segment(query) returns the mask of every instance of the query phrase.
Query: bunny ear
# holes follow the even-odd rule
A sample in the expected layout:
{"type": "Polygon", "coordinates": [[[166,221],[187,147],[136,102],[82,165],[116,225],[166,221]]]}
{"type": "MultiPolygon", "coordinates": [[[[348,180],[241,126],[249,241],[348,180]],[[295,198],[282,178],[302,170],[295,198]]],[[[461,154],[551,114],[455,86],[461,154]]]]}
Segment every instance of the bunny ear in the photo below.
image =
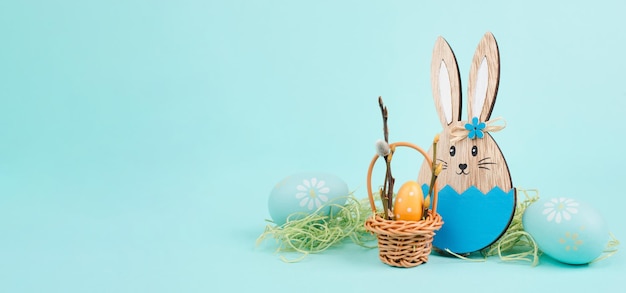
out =
{"type": "Polygon", "coordinates": [[[444,128],[453,122],[461,120],[461,112],[462,108],[461,97],[461,88],[459,72],[457,62],[454,54],[448,43],[442,37],[438,37],[433,50],[433,54],[431,66],[431,83],[435,104],[441,123],[444,128]]]}
{"type": "Polygon", "coordinates": [[[498,47],[494,36],[488,31],[481,40],[475,52],[470,69],[469,84],[468,101],[469,109],[468,107],[469,121],[474,117],[479,117],[480,121],[488,121],[491,115],[495,102],[498,88],[500,71],[499,56],[498,47]]]}

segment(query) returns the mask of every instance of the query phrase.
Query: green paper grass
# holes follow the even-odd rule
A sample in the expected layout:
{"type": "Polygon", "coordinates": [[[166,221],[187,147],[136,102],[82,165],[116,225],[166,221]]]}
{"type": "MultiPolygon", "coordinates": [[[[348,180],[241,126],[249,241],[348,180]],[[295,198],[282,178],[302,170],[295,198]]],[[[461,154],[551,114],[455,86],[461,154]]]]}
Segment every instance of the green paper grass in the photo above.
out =
{"type": "MultiPolygon", "coordinates": [[[[276,253],[296,252],[302,254],[299,258],[289,259],[281,255],[281,260],[288,262],[297,262],[305,258],[308,254],[322,252],[333,246],[341,243],[346,239],[350,239],[357,245],[368,248],[376,248],[378,245],[366,245],[377,238],[364,229],[364,224],[366,220],[372,213],[367,199],[359,200],[350,195],[346,197],[334,199],[317,209],[314,213],[307,215],[296,213],[290,215],[285,224],[281,226],[269,224],[257,241],[257,246],[268,237],[274,237],[279,244],[276,253]],[[319,215],[319,211],[330,205],[332,212],[331,216],[319,215]],[[346,203],[342,205],[336,204],[346,198],[346,203]]],[[[535,189],[522,189],[518,188],[517,191],[525,196],[525,199],[518,203],[512,221],[503,235],[493,244],[481,250],[482,258],[478,259],[456,254],[446,249],[450,255],[469,261],[481,262],[486,261],[487,257],[497,255],[504,261],[525,261],[530,262],[532,266],[536,266],[542,253],[530,234],[523,229],[522,218],[526,208],[539,199],[539,192],[535,189]]],[[[611,240],[604,255],[592,262],[600,261],[616,253],[619,243],[611,233],[611,240]]]]}
{"type": "Polygon", "coordinates": [[[364,222],[372,214],[367,199],[359,200],[349,194],[349,196],[337,198],[326,203],[311,214],[295,213],[289,216],[286,223],[281,226],[271,224],[266,226],[265,230],[257,240],[257,246],[268,237],[274,237],[279,244],[276,253],[295,252],[302,254],[299,258],[289,259],[281,255],[281,259],[286,262],[298,262],[311,253],[318,253],[342,242],[346,239],[350,239],[356,244],[363,247],[372,248],[377,246],[368,246],[367,242],[375,240],[374,236],[364,229],[364,222]],[[332,212],[331,215],[321,215],[320,211],[330,206],[332,212]],[[345,199],[345,204],[337,204],[345,199]]]}

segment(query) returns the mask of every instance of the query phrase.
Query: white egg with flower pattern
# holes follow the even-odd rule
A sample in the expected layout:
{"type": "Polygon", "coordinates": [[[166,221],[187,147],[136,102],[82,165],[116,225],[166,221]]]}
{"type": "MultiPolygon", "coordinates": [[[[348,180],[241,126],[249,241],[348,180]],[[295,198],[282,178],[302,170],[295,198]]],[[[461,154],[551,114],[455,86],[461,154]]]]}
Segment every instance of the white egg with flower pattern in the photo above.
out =
{"type": "Polygon", "coordinates": [[[539,248],[547,255],[561,262],[569,264],[587,264],[600,256],[606,248],[610,238],[608,226],[598,211],[588,204],[571,198],[560,197],[540,200],[532,204],[525,210],[522,220],[524,230],[532,236],[539,248]]]}
{"type": "Polygon", "coordinates": [[[331,207],[327,206],[322,209],[319,208],[330,203],[340,205],[344,205],[349,194],[348,185],[340,178],[331,174],[319,172],[308,172],[291,175],[285,178],[275,185],[269,196],[268,209],[273,222],[278,225],[283,225],[291,215],[290,220],[301,218],[317,211],[323,215],[330,215],[331,211],[331,207]]]}

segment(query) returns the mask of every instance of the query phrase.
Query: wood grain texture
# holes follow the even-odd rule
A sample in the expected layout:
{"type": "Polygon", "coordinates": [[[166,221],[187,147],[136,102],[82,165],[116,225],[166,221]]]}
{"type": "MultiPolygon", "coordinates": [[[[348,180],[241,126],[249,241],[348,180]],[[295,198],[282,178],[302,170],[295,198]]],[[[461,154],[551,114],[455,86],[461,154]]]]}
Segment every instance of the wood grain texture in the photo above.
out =
{"type": "MultiPolygon", "coordinates": [[[[438,190],[448,184],[459,193],[461,193],[470,187],[475,186],[484,193],[489,192],[493,187],[498,186],[504,191],[510,190],[513,186],[506,161],[499,147],[490,134],[486,133],[484,138],[474,140],[466,138],[454,143],[450,143],[448,131],[444,131],[441,135],[441,140],[437,147],[437,162],[442,163],[444,167],[438,178],[438,190]],[[451,155],[450,150],[454,146],[455,152],[454,156],[451,155]]],[[[418,175],[418,183],[427,185],[431,177],[430,170],[427,164],[423,164],[418,175]]],[[[432,149],[427,152],[432,156],[432,149]]]]}
{"type": "MultiPolygon", "coordinates": [[[[513,188],[512,182],[506,161],[498,145],[490,134],[486,132],[482,139],[470,139],[466,137],[456,142],[451,142],[451,128],[456,127],[462,127],[469,121],[461,121],[460,115],[462,100],[459,91],[458,98],[458,104],[452,103],[459,112],[455,114],[456,120],[449,124],[444,120],[439,98],[439,70],[441,59],[451,65],[454,56],[446,41],[440,36],[435,43],[431,68],[431,78],[436,108],[444,129],[440,134],[440,140],[437,146],[437,162],[443,163],[444,167],[438,179],[438,190],[448,184],[460,194],[473,185],[485,194],[498,185],[504,192],[513,188]]],[[[498,47],[492,34],[488,32],[484,35],[475,52],[470,71],[468,109],[470,109],[474,98],[472,96],[475,89],[476,75],[483,58],[487,58],[489,77],[486,94],[486,99],[481,112],[481,121],[487,121],[493,109],[499,81],[499,60],[498,47]]],[[[423,163],[418,176],[418,183],[427,185],[431,177],[430,167],[423,163]]],[[[456,61],[453,62],[454,66],[448,66],[448,70],[453,74],[451,67],[457,68],[456,61]]],[[[432,157],[432,147],[427,153],[432,157]]],[[[452,96],[456,98],[456,88],[455,88],[452,96]]],[[[460,86],[460,81],[451,83],[460,86]]],[[[458,79],[458,68],[456,73],[458,79]]]]}

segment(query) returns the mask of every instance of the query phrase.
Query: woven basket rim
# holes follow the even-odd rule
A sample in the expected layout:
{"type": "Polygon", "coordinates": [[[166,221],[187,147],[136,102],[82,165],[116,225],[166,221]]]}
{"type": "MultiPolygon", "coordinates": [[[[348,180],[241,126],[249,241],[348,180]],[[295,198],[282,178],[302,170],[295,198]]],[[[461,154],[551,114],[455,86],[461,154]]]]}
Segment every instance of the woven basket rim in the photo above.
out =
{"type": "Polygon", "coordinates": [[[384,235],[401,237],[412,236],[423,234],[431,234],[440,229],[443,224],[443,221],[441,215],[430,210],[428,216],[424,219],[419,221],[389,220],[385,219],[379,214],[375,214],[367,219],[365,222],[365,228],[369,231],[378,234],[384,234],[384,235]]]}

